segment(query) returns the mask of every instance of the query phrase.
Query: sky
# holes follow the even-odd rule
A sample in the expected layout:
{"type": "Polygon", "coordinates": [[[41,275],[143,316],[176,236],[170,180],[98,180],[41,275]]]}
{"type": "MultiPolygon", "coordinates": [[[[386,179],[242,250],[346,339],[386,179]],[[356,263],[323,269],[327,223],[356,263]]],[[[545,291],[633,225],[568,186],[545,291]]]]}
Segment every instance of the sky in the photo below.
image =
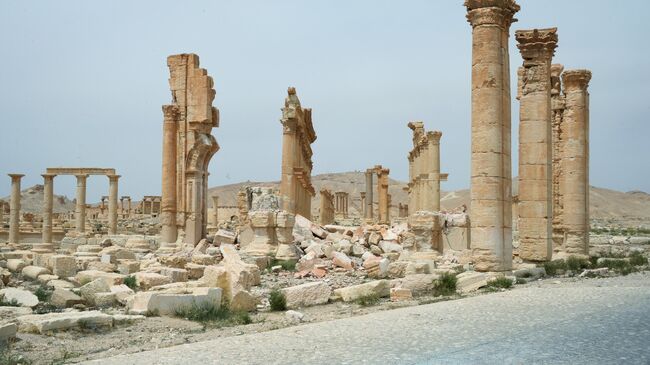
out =
{"type": "MultiPolygon", "coordinates": [[[[462,0],[348,1],[235,1],[91,1],[87,0],[51,1],[1,0],[0,11],[0,176],[0,197],[10,194],[10,173],[24,173],[23,188],[42,183],[41,175],[48,166],[113,167],[121,175],[119,193],[138,200],[144,195],[161,194],[162,106],[171,102],[166,56],[181,53],[196,53],[215,82],[216,98],[213,105],[220,109],[220,126],[212,131],[221,147],[210,163],[210,186],[247,181],[272,181],[280,178],[282,129],[279,121],[288,86],[295,86],[303,107],[311,107],[317,139],[313,146],[314,174],[362,170],[380,163],[391,169],[391,177],[405,182],[408,177],[407,153],[411,148],[411,130],[405,125],[410,121],[423,120],[427,130],[441,130],[441,169],[451,175],[442,190],[469,188],[470,145],[471,26],[466,22],[462,0]]],[[[521,9],[511,30],[510,51],[512,95],[513,152],[517,150],[518,103],[516,99],[516,69],[523,62],[514,42],[515,29],[558,27],[559,43],[553,62],[565,64],[565,69],[586,68],[593,72],[590,90],[591,185],[619,190],[650,190],[650,164],[647,160],[647,140],[650,135],[650,73],[645,16],[650,10],[650,0],[627,0],[624,5],[602,0],[518,0],[521,9]]],[[[97,175],[88,179],[88,202],[95,202],[108,192],[108,178],[97,175]]],[[[74,196],[75,177],[63,176],[55,178],[54,194],[74,196]]],[[[517,174],[517,153],[513,157],[513,174],[517,174]]]]}

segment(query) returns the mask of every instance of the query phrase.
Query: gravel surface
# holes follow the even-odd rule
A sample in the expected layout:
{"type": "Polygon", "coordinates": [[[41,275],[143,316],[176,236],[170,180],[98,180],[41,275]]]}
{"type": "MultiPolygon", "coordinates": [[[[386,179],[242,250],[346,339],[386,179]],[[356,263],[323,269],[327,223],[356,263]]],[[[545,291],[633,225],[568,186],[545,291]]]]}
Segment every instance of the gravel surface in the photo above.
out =
{"type": "Polygon", "coordinates": [[[572,279],[539,281],[518,289],[456,300],[374,313],[362,316],[285,328],[272,331],[237,336],[103,359],[92,363],[115,364],[181,364],[185,363],[254,364],[294,363],[303,364],[331,363],[336,364],[436,364],[479,363],[494,364],[551,363],[584,364],[607,363],[650,364],[650,274],[638,273],[623,277],[583,280],[572,279]]]}

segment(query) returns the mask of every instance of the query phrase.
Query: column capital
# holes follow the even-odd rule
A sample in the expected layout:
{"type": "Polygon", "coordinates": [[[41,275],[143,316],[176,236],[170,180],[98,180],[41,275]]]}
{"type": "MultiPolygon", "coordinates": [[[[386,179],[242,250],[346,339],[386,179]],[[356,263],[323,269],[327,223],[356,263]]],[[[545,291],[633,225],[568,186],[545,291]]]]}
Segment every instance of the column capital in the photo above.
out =
{"type": "Polygon", "coordinates": [[[468,21],[472,27],[487,25],[495,25],[507,29],[512,23],[518,20],[514,18],[514,14],[520,10],[520,6],[513,0],[466,0],[464,4],[468,12],[466,16],[468,21]]]}
{"type": "Polygon", "coordinates": [[[558,41],[557,28],[546,28],[543,29],[519,30],[515,31],[515,37],[518,43],[517,46],[524,60],[524,64],[528,61],[550,61],[555,53],[558,41]]]}
{"type": "Polygon", "coordinates": [[[76,177],[78,181],[85,181],[89,175],[85,174],[75,174],[74,176],[76,177]]]}
{"type": "Polygon", "coordinates": [[[163,105],[162,108],[164,116],[164,122],[175,122],[179,120],[180,118],[180,111],[177,105],[163,105]]]}
{"type": "Polygon", "coordinates": [[[562,82],[564,85],[564,89],[565,93],[572,91],[586,91],[592,75],[590,70],[583,69],[578,69],[574,70],[567,70],[562,73],[562,82]]]}
{"type": "Polygon", "coordinates": [[[12,173],[11,173],[7,175],[10,176],[12,180],[12,181],[21,179],[21,178],[25,176],[24,174],[12,173]]]}
{"type": "Polygon", "coordinates": [[[114,174],[116,175],[110,174],[112,175],[105,175],[110,179],[108,180],[112,182],[114,181],[118,181],[118,179],[122,176],[120,175],[114,174]]]}
{"type": "Polygon", "coordinates": [[[435,144],[439,144],[442,134],[442,132],[438,131],[431,131],[427,132],[427,138],[435,144]]]}
{"type": "Polygon", "coordinates": [[[57,176],[57,174],[49,173],[43,173],[45,174],[41,174],[41,175],[45,180],[50,179],[52,179],[57,176]]]}

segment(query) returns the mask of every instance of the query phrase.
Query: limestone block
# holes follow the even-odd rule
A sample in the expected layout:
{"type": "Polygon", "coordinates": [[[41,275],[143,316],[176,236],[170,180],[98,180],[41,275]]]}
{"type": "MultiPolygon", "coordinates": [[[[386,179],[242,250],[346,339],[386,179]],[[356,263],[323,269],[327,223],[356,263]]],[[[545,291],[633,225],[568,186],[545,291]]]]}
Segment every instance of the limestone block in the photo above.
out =
{"type": "Polygon", "coordinates": [[[135,292],[130,288],[127,286],[123,284],[119,285],[115,285],[110,287],[110,292],[114,294],[115,295],[115,299],[122,304],[126,304],[127,300],[130,296],[134,295],[135,292]]]}
{"type": "Polygon", "coordinates": [[[168,268],[166,267],[162,269],[161,274],[170,278],[171,282],[186,282],[188,279],[188,273],[186,269],[168,268]]]}
{"type": "Polygon", "coordinates": [[[372,255],[363,262],[363,266],[367,273],[368,277],[373,278],[382,278],[387,277],[390,263],[388,259],[372,255]]]}
{"type": "Polygon", "coordinates": [[[137,260],[135,253],[125,248],[118,246],[111,246],[105,248],[101,250],[100,255],[102,259],[114,264],[118,262],[118,260],[137,260]]]}
{"type": "Polygon", "coordinates": [[[59,278],[58,276],[54,275],[47,274],[43,274],[38,276],[37,281],[42,284],[47,284],[49,281],[54,280],[58,280],[59,278]]]}
{"type": "Polygon", "coordinates": [[[140,269],[140,262],[133,260],[119,260],[117,264],[117,269],[119,273],[125,275],[129,275],[139,271],[140,269]]]}
{"type": "Polygon", "coordinates": [[[392,302],[405,301],[412,300],[413,296],[411,290],[406,288],[391,288],[390,291],[390,299],[392,302]]]}
{"type": "Polygon", "coordinates": [[[187,271],[188,275],[188,279],[192,280],[196,280],[201,278],[204,274],[205,268],[208,266],[194,263],[188,263],[185,268],[187,271]]]}
{"type": "Polygon", "coordinates": [[[25,266],[22,271],[22,275],[27,279],[31,280],[35,280],[37,279],[39,275],[47,274],[51,274],[49,270],[43,267],[33,266],[25,266]]]}
{"type": "Polygon", "coordinates": [[[186,293],[145,292],[139,292],[129,299],[127,303],[127,307],[132,314],[139,314],[154,313],[165,316],[175,316],[177,311],[189,308],[193,305],[213,305],[218,308],[221,304],[222,289],[218,288],[206,288],[195,288],[186,293]]]}
{"type": "Polygon", "coordinates": [[[46,285],[48,288],[59,289],[70,289],[75,288],[75,284],[72,283],[64,280],[49,280],[46,285]]]}
{"type": "Polygon", "coordinates": [[[111,263],[109,262],[93,261],[88,263],[86,267],[86,270],[102,271],[102,272],[111,273],[117,270],[117,265],[111,263]]]}
{"type": "Polygon", "coordinates": [[[377,280],[371,282],[337,289],[333,291],[334,296],[339,297],[345,302],[353,301],[362,297],[369,296],[386,297],[390,295],[390,282],[387,280],[377,280]]]}
{"type": "Polygon", "coordinates": [[[145,272],[136,272],[135,275],[137,286],[142,290],[147,290],[152,287],[172,283],[171,278],[167,276],[155,273],[145,272]]]}
{"type": "Polygon", "coordinates": [[[0,345],[1,345],[8,342],[15,337],[15,336],[17,332],[18,328],[17,324],[13,323],[2,323],[4,324],[0,324],[0,345]]]}
{"type": "Polygon", "coordinates": [[[54,255],[49,258],[49,263],[53,274],[58,276],[62,278],[72,277],[76,275],[77,271],[76,259],[72,256],[64,255],[54,255]]]}
{"type": "Polygon", "coordinates": [[[75,277],[78,282],[82,284],[88,283],[98,278],[102,278],[110,285],[115,285],[122,284],[125,277],[125,275],[114,273],[109,273],[101,271],[92,270],[79,271],[75,277]]]}
{"type": "Polygon", "coordinates": [[[21,259],[8,259],[7,262],[7,269],[8,269],[12,272],[18,273],[21,272],[24,267],[28,265],[26,261],[21,259]]]}
{"type": "Polygon", "coordinates": [[[354,243],[352,247],[352,253],[351,251],[352,256],[359,257],[361,257],[367,252],[364,246],[358,243],[354,243]]]}
{"type": "Polygon", "coordinates": [[[402,278],[395,279],[391,281],[391,286],[396,287],[408,289],[415,293],[423,293],[432,290],[434,286],[434,280],[439,278],[439,274],[413,274],[411,275],[407,275],[402,278]]]}
{"type": "Polygon", "coordinates": [[[219,262],[218,261],[217,257],[211,255],[203,254],[194,254],[191,259],[192,263],[202,265],[215,265],[219,262]]]}
{"type": "Polygon", "coordinates": [[[487,286],[488,283],[486,274],[477,272],[468,271],[457,275],[457,291],[460,293],[466,293],[470,292],[475,291],[482,287],[487,286]]]}
{"type": "Polygon", "coordinates": [[[373,232],[369,234],[368,240],[369,244],[374,245],[378,245],[382,238],[381,234],[377,232],[373,232]]]}
{"type": "Polygon", "coordinates": [[[50,299],[50,303],[60,308],[66,308],[71,307],[77,304],[83,303],[84,300],[79,296],[70,290],[66,289],[56,288],[52,293],[50,299]]]}
{"type": "Polygon", "coordinates": [[[219,229],[215,234],[213,240],[214,244],[216,245],[220,245],[224,243],[227,244],[234,244],[236,240],[236,234],[233,232],[227,230],[221,229],[219,229]]]}
{"type": "Polygon", "coordinates": [[[17,318],[20,332],[45,334],[50,331],[59,330],[65,330],[80,327],[82,323],[85,328],[90,327],[113,327],[113,317],[98,311],[86,311],[84,312],[74,312],[52,313],[38,315],[30,315],[22,316],[17,318]]]}
{"type": "Polygon", "coordinates": [[[325,256],[324,250],[323,249],[324,245],[320,243],[312,241],[311,242],[307,248],[305,249],[305,253],[309,254],[310,252],[314,252],[315,258],[320,258],[325,256]]]}
{"type": "Polygon", "coordinates": [[[116,294],[111,292],[103,292],[101,293],[96,293],[94,297],[94,305],[97,307],[102,308],[106,308],[111,307],[115,304],[117,300],[116,298],[116,294]]]}
{"type": "Polygon", "coordinates": [[[158,261],[163,265],[169,267],[183,269],[187,263],[187,258],[177,255],[171,255],[169,256],[164,256],[158,257],[158,261]]]}
{"type": "Polygon", "coordinates": [[[347,239],[343,239],[333,244],[333,247],[335,251],[341,252],[347,255],[350,255],[352,251],[352,246],[351,242],[347,239]]]}
{"type": "Polygon", "coordinates": [[[98,278],[84,285],[79,288],[79,293],[81,297],[92,305],[96,304],[95,303],[95,296],[99,293],[103,293],[110,292],[110,284],[106,282],[103,278],[98,278]]]}
{"type": "Polygon", "coordinates": [[[0,290],[0,298],[4,298],[4,301],[9,302],[16,301],[20,306],[27,307],[35,307],[39,302],[38,298],[30,292],[26,290],[14,288],[5,288],[0,290]]]}
{"type": "Polygon", "coordinates": [[[322,304],[327,303],[332,292],[329,286],[324,282],[318,281],[320,282],[312,282],[282,289],[281,292],[285,295],[287,307],[292,309],[322,304]]]}
{"type": "Polygon", "coordinates": [[[397,253],[402,252],[403,249],[401,245],[394,241],[387,241],[381,240],[378,245],[384,253],[389,253],[393,252],[397,253]]]}
{"type": "Polygon", "coordinates": [[[343,268],[347,270],[353,270],[354,266],[354,264],[350,258],[345,254],[341,252],[333,252],[333,256],[332,263],[335,266],[343,268]]]}

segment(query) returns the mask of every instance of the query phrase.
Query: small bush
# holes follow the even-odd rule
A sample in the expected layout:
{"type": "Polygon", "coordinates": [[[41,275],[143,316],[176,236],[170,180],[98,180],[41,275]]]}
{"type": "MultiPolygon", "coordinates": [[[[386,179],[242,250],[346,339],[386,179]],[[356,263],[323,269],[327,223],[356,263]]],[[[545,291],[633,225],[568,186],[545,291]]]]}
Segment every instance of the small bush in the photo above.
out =
{"type": "Polygon", "coordinates": [[[39,286],[35,291],[34,293],[38,300],[42,302],[48,301],[50,296],[51,296],[51,291],[47,290],[44,286],[39,286]]]}
{"type": "Polygon", "coordinates": [[[284,294],[279,290],[275,289],[270,292],[269,299],[271,310],[276,311],[283,311],[287,309],[286,304],[286,298],[284,294]]]}
{"type": "Polygon", "coordinates": [[[50,303],[44,303],[42,302],[37,305],[33,310],[35,314],[40,314],[55,313],[62,312],[64,308],[59,308],[56,306],[50,303]]]}
{"type": "Polygon", "coordinates": [[[271,260],[268,266],[269,271],[272,267],[277,266],[282,266],[282,269],[286,271],[295,271],[296,269],[297,260],[280,260],[274,259],[272,260],[271,260]]]}
{"type": "Polygon", "coordinates": [[[499,277],[494,280],[488,283],[488,287],[499,289],[503,288],[504,289],[508,289],[512,287],[512,282],[510,279],[503,277],[499,277]]]}
{"type": "Polygon", "coordinates": [[[227,305],[218,306],[212,303],[208,303],[198,304],[194,303],[189,307],[185,307],[175,310],[175,316],[206,324],[215,324],[220,327],[231,326],[243,324],[249,324],[253,322],[248,312],[242,311],[231,311],[227,305]]]}
{"type": "Polygon", "coordinates": [[[372,294],[364,296],[363,296],[355,300],[355,303],[359,305],[364,307],[376,305],[379,303],[380,299],[376,294],[372,294]]]}
{"type": "Polygon", "coordinates": [[[606,267],[611,270],[624,276],[637,271],[635,267],[627,260],[619,259],[606,259],[601,261],[601,263],[597,266],[602,267],[606,267]]]}
{"type": "Polygon", "coordinates": [[[6,306],[17,307],[21,307],[21,304],[15,299],[7,300],[3,297],[0,301],[0,306],[6,306]]]}
{"type": "Polygon", "coordinates": [[[136,290],[137,286],[136,277],[132,275],[125,277],[124,280],[124,284],[133,290],[136,290]]]}
{"type": "Polygon", "coordinates": [[[629,259],[630,264],[634,266],[640,266],[647,265],[648,263],[648,258],[644,256],[639,252],[634,252],[630,254],[629,259]]]}
{"type": "Polygon", "coordinates": [[[527,282],[527,280],[523,278],[517,278],[516,280],[516,284],[526,284],[527,282]]]}
{"type": "Polygon", "coordinates": [[[590,262],[586,259],[574,256],[571,256],[567,258],[566,263],[567,268],[572,271],[577,272],[591,267],[590,262]]]}
{"type": "Polygon", "coordinates": [[[4,346],[6,345],[0,342],[0,365],[28,365],[32,363],[29,359],[26,358],[22,355],[12,352],[9,346],[4,346]]]}
{"type": "Polygon", "coordinates": [[[457,279],[456,275],[449,273],[443,273],[438,279],[434,280],[434,296],[445,296],[452,295],[456,293],[457,279]]]}
{"type": "Polygon", "coordinates": [[[554,276],[560,273],[560,271],[564,272],[567,268],[567,263],[563,260],[562,259],[558,260],[550,261],[543,264],[547,275],[550,276],[554,276]]]}

